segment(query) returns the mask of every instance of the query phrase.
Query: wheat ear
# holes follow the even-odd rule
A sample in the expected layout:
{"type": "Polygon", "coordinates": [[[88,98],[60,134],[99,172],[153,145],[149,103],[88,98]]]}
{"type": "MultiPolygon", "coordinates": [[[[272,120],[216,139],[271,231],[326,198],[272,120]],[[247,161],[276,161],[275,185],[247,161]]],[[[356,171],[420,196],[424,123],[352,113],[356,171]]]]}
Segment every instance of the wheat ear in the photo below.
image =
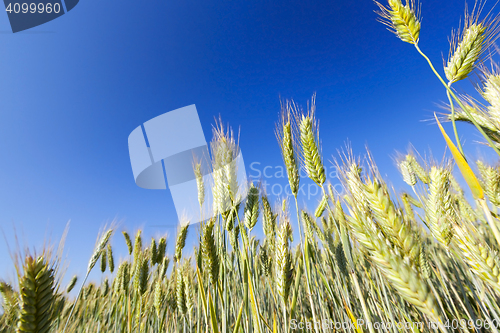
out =
{"type": "Polygon", "coordinates": [[[384,24],[403,41],[412,44],[418,44],[419,36],[421,26],[421,22],[418,5],[417,6],[413,0],[407,0],[404,6],[401,0],[388,0],[389,7],[385,7],[381,4],[375,1],[381,11],[377,13],[380,15],[380,22],[384,24]]]}
{"type": "Polygon", "coordinates": [[[447,248],[453,236],[453,230],[452,228],[454,213],[452,205],[449,180],[449,170],[439,167],[434,166],[431,168],[430,175],[429,194],[426,201],[426,214],[429,228],[436,239],[447,248]]]}
{"type": "Polygon", "coordinates": [[[213,231],[214,227],[215,219],[211,218],[204,227],[202,238],[202,247],[203,257],[205,264],[205,268],[208,272],[211,281],[214,288],[217,286],[217,281],[219,273],[219,257],[217,251],[216,244],[213,231]]]}
{"type": "Polygon", "coordinates": [[[23,276],[19,279],[20,299],[20,312],[18,321],[17,332],[34,333],[45,333],[50,331],[51,322],[54,303],[54,271],[50,266],[44,256],[39,256],[36,260],[32,257],[28,255],[25,259],[23,266],[23,276]]]}
{"type": "Polygon", "coordinates": [[[132,254],[133,250],[133,248],[131,240],[129,234],[125,231],[121,232],[123,233],[127,247],[130,256],[132,254]]]}
{"type": "Polygon", "coordinates": [[[295,124],[293,121],[295,117],[296,107],[292,101],[281,101],[281,107],[280,122],[277,123],[275,133],[278,141],[280,145],[281,151],[286,169],[289,183],[293,196],[297,196],[299,188],[299,183],[300,179],[296,153],[295,148],[295,143],[296,137],[295,132],[295,124]]]}
{"type": "Polygon", "coordinates": [[[479,17],[484,4],[478,4],[476,3],[471,13],[465,12],[464,27],[461,34],[456,31],[452,31],[452,36],[450,42],[450,50],[447,63],[444,69],[446,77],[450,84],[461,80],[467,78],[476,66],[481,61],[481,57],[488,48],[495,42],[498,37],[498,16],[493,18],[488,18],[489,14],[485,19],[479,21],[479,17]]]}
{"type": "Polygon", "coordinates": [[[274,253],[274,249],[276,233],[277,226],[276,225],[277,214],[274,213],[268,200],[267,196],[262,195],[261,200],[262,200],[263,214],[263,230],[266,237],[266,241],[270,252],[272,254],[274,253]]]}
{"type": "Polygon", "coordinates": [[[205,198],[205,189],[203,177],[201,170],[201,163],[199,162],[197,163],[196,163],[194,167],[194,171],[196,179],[198,194],[198,200],[200,207],[203,206],[205,198]]]}
{"type": "Polygon", "coordinates": [[[151,239],[150,250],[150,258],[151,266],[153,266],[157,263],[158,257],[158,248],[156,242],[157,241],[153,238],[151,239]]]}
{"type": "Polygon", "coordinates": [[[289,244],[288,236],[291,232],[291,227],[287,219],[285,218],[280,227],[278,232],[276,244],[276,265],[275,269],[276,283],[278,292],[282,299],[285,305],[288,304],[288,299],[292,278],[291,258],[289,244]]]}
{"type": "Polygon", "coordinates": [[[182,251],[185,245],[186,238],[189,225],[189,221],[188,223],[181,227],[178,233],[175,250],[174,260],[178,262],[180,261],[182,255],[182,251]]]}
{"type": "Polygon", "coordinates": [[[68,284],[66,288],[66,292],[69,293],[72,291],[75,286],[78,279],[78,278],[75,274],[75,277],[74,275],[68,284]]]}
{"type": "Polygon", "coordinates": [[[108,265],[109,269],[109,270],[112,274],[114,271],[115,266],[114,265],[114,260],[113,253],[112,249],[111,244],[108,243],[107,250],[108,265]]]}
{"type": "Polygon", "coordinates": [[[137,264],[135,270],[135,274],[133,283],[136,291],[141,295],[142,295],[146,292],[148,284],[149,272],[149,258],[146,257],[145,254],[141,254],[137,261],[137,264]]]}
{"type": "Polygon", "coordinates": [[[251,231],[257,222],[259,214],[259,189],[252,184],[251,185],[247,195],[247,199],[244,211],[244,222],[247,228],[251,231]]]}
{"type": "Polygon", "coordinates": [[[319,145],[319,137],[318,124],[315,117],[315,96],[313,95],[310,108],[308,111],[307,115],[302,114],[299,124],[301,148],[301,158],[310,179],[314,181],[320,187],[326,182],[326,176],[321,156],[319,145]]]}
{"type": "Polygon", "coordinates": [[[466,262],[469,266],[473,273],[480,277],[484,281],[500,293],[500,261],[497,253],[492,250],[485,242],[479,242],[475,236],[480,233],[471,225],[466,226],[461,226],[455,225],[455,231],[456,237],[454,238],[463,255],[466,262]]]}

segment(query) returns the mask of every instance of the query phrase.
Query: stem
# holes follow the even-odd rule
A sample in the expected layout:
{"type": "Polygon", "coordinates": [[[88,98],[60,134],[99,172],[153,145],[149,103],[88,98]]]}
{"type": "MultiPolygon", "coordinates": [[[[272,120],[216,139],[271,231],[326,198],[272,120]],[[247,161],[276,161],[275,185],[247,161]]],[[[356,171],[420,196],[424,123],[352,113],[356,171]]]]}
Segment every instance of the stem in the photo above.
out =
{"type": "MultiPolygon", "coordinates": [[[[455,136],[458,148],[462,155],[465,159],[465,155],[463,151],[463,150],[458,134],[456,126],[455,115],[455,110],[453,101],[451,97],[450,92],[451,91],[447,90],[447,96],[450,104],[451,112],[451,117],[452,121],[453,129],[455,136]]],[[[447,86],[450,87],[452,83],[450,81],[447,86]]]]}
{"type": "MultiPolygon", "coordinates": [[[[246,276],[250,275],[250,279],[248,279],[248,283],[252,284],[252,289],[255,290],[255,286],[253,282],[254,276],[252,268],[254,268],[250,266],[250,262],[247,251],[249,247],[249,242],[246,236],[246,232],[241,232],[243,245],[244,249],[240,249],[244,254],[244,259],[247,265],[248,269],[246,276]]],[[[261,325],[261,321],[259,315],[260,311],[259,310],[255,293],[254,291],[252,298],[254,305],[255,303],[256,311],[255,316],[257,320],[258,328],[259,332],[263,332],[261,325]]],[[[236,214],[237,219],[241,229],[246,227],[242,224],[238,214],[236,214]]],[[[248,324],[251,325],[252,321],[253,320],[249,320],[248,324]]],[[[248,293],[248,286],[245,291],[248,293]]]]}
{"type": "MultiPolygon", "coordinates": [[[[316,330],[316,323],[318,323],[315,310],[314,303],[312,299],[311,289],[310,284],[310,280],[308,268],[308,262],[306,262],[305,255],[305,251],[306,249],[304,245],[304,251],[302,251],[303,258],[305,266],[307,287],[309,299],[311,306],[314,323],[314,330],[316,330]]],[[[299,209],[298,205],[297,196],[295,196],[295,203],[296,207],[297,219],[301,241],[302,244],[302,235],[300,225],[299,209]]]]}
{"type": "MultiPolygon", "coordinates": [[[[354,265],[351,264],[353,262],[350,251],[348,252],[344,251],[346,256],[349,256],[348,262],[350,263],[350,270],[351,277],[354,282],[357,295],[360,299],[363,311],[364,316],[368,323],[371,323],[371,318],[368,311],[365,301],[362,294],[356,274],[355,275],[354,265]]],[[[327,208],[329,212],[333,217],[333,211],[330,206],[328,199],[327,202],[327,208]]],[[[370,333],[374,333],[372,325],[368,325],[370,333]]],[[[324,195],[327,195],[323,185],[320,185],[324,195]]],[[[337,231],[340,237],[341,232],[336,224],[337,231]]],[[[343,242],[348,238],[344,237],[341,237],[341,241],[343,242]]],[[[347,244],[343,244],[344,247],[349,245],[347,244]]],[[[331,197],[332,203],[334,198],[331,197]]]]}
{"type": "MultiPolygon", "coordinates": [[[[333,211],[331,207],[330,206],[330,200],[327,199],[327,209],[329,213],[333,217],[335,216],[333,211]]],[[[321,185],[320,188],[322,189],[323,195],[329,198],[329,195],[327,194],[325,189],[323,185],[321,185]]],[[[339,235],[340,235],[340,230],[338,224],[337,226],[337,222],[334,218],[334,224],[339,235]]],[[[334,202],[334,198],[330,198],[332,202],[332,205],[334,202]]]]}
{"type": "MultiPolygon", "coordinates": [[[[224,287],[223,294],[223,325],[222,329],[223,333],[227,333],[228,331],[227,326],[228,328],[228,324],[229,306],[228,301],[227,280],[227,273],[228,273],[226,269],[226,258],[223,258],[223,289],[224,287]]],[[[226,232],[228,232],[224,229],[222,230],[223,234],[223,240],[225,251],[227,251],[227,245],[226,232]]]]}
{"type": "Polygon", "coordinates": [[[288,322],[287,318],[286,305],[284,299],[283,301],[283,310],[284,322],[285,332],[288,333],[287,320],[288,322]]]}
{"type": "Polygon", "coordinates": [[[479,199],[479,201],[484,212],[484,214],[491,228],[499,246],[500,246],[500,233],[488,207],[485,199],[483,198],[484,199],[479,199]]]}
{"type": "Polygon", "coordinates": [[[363,296],[354,270],[351,266],[350,273],[351,275],[355,285],[356,293],[357,293],[361,303],[364,314],[368,321],[368,326],[370,333],[375,333],[375,332],[371,323],[371,321],[365,301],[364,297],[363,296]]]}
{"type": "Polygon", "coordinates": [[[86,281],[89,275],[90,271],[88,271],[82,284],[82,287],[81,287],[73,305],[70,313],[67,320],[63,330],[63,333],[65,333],[67,327],[70,319],[72,315],[78,300],[80,296],[86,281]]]}
{"type": "Polygon", "coordinates": [[[421,51],[417,44],[415,44],[415,47],[420,54],[426,59],[429,65],[434,73],[445,87],[449,93],[467,115],[471,121],[499,156],[500,156],[500,151],[489,137],[484,131],[481,127],[472,116],[465,106],[463,104],[461,100],[457,97],[453,91],[445,82],[439,74],[435,69],[432,63],[428,57],[421,51]]]}

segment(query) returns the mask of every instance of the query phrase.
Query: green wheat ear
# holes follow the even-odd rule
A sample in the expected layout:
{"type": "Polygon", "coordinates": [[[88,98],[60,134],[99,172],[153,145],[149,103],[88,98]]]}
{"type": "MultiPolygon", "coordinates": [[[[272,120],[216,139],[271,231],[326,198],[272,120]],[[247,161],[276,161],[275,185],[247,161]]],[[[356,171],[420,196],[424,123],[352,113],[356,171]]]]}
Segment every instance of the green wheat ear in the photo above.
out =
{"type": "Polygon", "coordinates": [[[72,291],[75,286],[78,279],[79,278],[75,275],[74,275],[68,284],[66,288],[66,292],[69,293],[72,291]]]}
{"type": "Polygon", "coordinates": [[[292,278],[293,271],[288,237],[291,232],[291,226],[286,218],[281,224],[278,232],[276,244],[275,270],[276,278],[276,286],[279,294],[285,304],[288,304],[288,299],[292,278]]]}
{"type": "Polygon", "coordinates": [[[450,56],[447,64],[444,69],[446,77],[451,83],[459,81],[466,78],[472,71],[475,64],[484,50],[486,27],[479,23],[480,24],[473,24],[466,28],[460,38],[452,37],[450,56]]]}
{"type": "Polygon", "coordinates": [[[296,141],[298,136],[296,132],[296,124],[293,120],[296,118],[297,108],[296,104],[292,101],[286,100],[288,101],[281,101],[281,106],[280,121],[276,124],[275,133],[278,140],[285,165],[291,191],[295,197],[297,196],[299,188],[300,177],[297,160],[297,156],[295,148],[297,145],[296,141]]]}
{"type": "Polygon", "coordinates": [[[409,0],[405,1],[405,5],[403,5],[401,0],[388,0],[389,7],[385,7],[377,1],[374,2],[380,7],[380,12],[376,12],[380,15],[380,22],[384,24],[403,41],[412,44],[418,44],[420,30],[421,24],[421,20],[418,7],[413,0],[409,0]]]}
{"type": "MultiPolygon", "coordinates": [[[[203,257],[204,261],[204,271],[206,268],[207,271],[213,286],[217,286],[217,282],[219,273],[219,257],[213,231],[214,227],[215,219],[211,218],[205,225],[203,231],[201,244],[203,257]]],[[[246,228],[242,228],[243,231],[246,228]]]]}
{"type": "Polygon", "coordinates": [[[253,185],[252,183],[248,192],[247,199],[244,211],[244,218],[245,216],[244,222],[246,226],[251,231],[257,222],[259,214],[259,189],[253,185]]]}
{"type": "Polygon", "coordinates": [[[202,171],[201,168],[201,163],[197,162],[194,166],[194,171],[196,179],[198,194],[198,201],[200,206],[203,206],[205,199],[205,188],[202,171]]]}
{"type": "Polygon", "coordinates": [[[189,225],[189,222],[186,222],[180,229],[178,233],[175,250],[174,259],[175,261],[179,262],[182,256],[182,251],[185,246],[186,236],[187,238],[187,233],[189,225]]]}
{"type": "Polygon", "coordinates": [[[157,241],[153,238],[152,237],[150,248],[150,258],[151,266],[153,266],[157,263],[158,257],[158,248],[156,242],[157,241]]]}
{"type": "Polygon", "coordinates": [[[108,242],[107,250],[107,254],[109,270],[112,274],[114,271],[114,259],[111,245],[108,242]]]}
{"type": "Polygon", "coordinates": [[[481,58],[485,51],[495,42],[498,37],[498,30],[499,16],[492,17],[488,14],[483,20],[479,21],[479,17],[483,6],[476,3],[471,13],[466,12],[464,20],[464,27],[461,34],[456,31],[452,31],[448,61],[444,69],[446,76],[450,83],[456,82],[465,78],[473,71],[477,64],[481,62],[481,58]]]}
{"type": "Polygon", "coordinates": [[[301,153],[300,157],[304,165],[310,179],[314,181],[320,187],[325,183],[326,177],[320,149],[318,123],[315,117],[315,95],[313,95],[310,108],[308,111],[307,115],[302,114],[299,123],[301,153]]]}
{"type": "Polygon", "coordinates": [[[161,237],[159,241],[157,251],[157,262],[158,264],[162,262],[165,256],[166,252],[166,248],[167,244],[166,239],[165,237],[161,237]]]}
{"type": "Polygon", "coordinates": [[[123,233],[128,250],[130,256],[132,254],[133,250],[132,242],[129,235],[126,231],[121,232],[123,233]]]}
{"type": "Polygon", "coordinates": [[[26,256],[23,268],[24,275],[20,278],[19,284],[20,294],[20,313],[18,321],[17,332],[42,333],[49,332],[51,323],[52,314],[54,303],[54,271],[44,257],[40,255],[36,260],[30,256],[26,256]]]}

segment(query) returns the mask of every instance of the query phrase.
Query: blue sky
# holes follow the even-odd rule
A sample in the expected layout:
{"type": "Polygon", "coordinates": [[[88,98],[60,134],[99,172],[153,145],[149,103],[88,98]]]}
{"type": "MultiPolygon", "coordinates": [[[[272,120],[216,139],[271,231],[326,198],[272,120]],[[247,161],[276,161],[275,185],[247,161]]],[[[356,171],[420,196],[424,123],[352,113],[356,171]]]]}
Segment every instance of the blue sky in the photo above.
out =
{"type": "MultiPolygon", "coordinates": [[[[51,22],[25,32],[11,34],[6,13],[0,15],[0,125],[0,225],[12,251],[16,250],[14,235],[18,235],[20,245],[40,250],[47,238],[57,243],[69,219],[71,223],[66,245],[68,264],[67,278],[74,274],[84,275],[100,227],[116,218],[121,223],[117,231],[144,228],[145,239],[169,233],[169,249],[174,245],[177,219],[170,192],[141,189],[135,185],[128,155],[127,137],[134,128],[157,115],[195,103],[207,139],[211,139],[211,127],[218,116],[240,131],[240,143],[249,175],[256,174],[249,166],[262,170],[266,166],[282,166],[281,155],[273,131],[280,107],[279,97],[290,98],[304,106],[313,93],[317,93],[317,112],[326,165],[349,140],[355,154],[363,154],[368,145],[382,173],[388,175],[397,190],[405,189],[393,161],[396,151],[405,152],[411,142],[422,155],[431,153],[440,159],[445,150],[445,143],[435,124],[427,120],[447,96],[423,59],[411,45],[402,42],[377,22],[374,3],[367,1],[193,1],[154,1],[130,2],[82,0],[71,12],[51,22]]],[[[419,44],[441,72],[442,56],[448,53],[448,39],[452,27],[457,27],[464,10],[464,0],[426,1],[422,4],[422,30],[419,44]]],[[[458,126],[470,158],[480,156],[479,136],[467,126],[458,126]]],[[[0,245],[0,278],[9,279],[15,274],[3,236],[0,245]]],[[[125,252],[123,237],[117,234],[113,242],[117,261],[125,252]]],[[[459,90],[471,91],[470,81],[458,84],[459,90]]],[[[285,179],[271,179],[270,182],[285,184],[285,179]]],[[[191,228],[191,239],[198,233],[191,228]]],[[[451,124],[445,126],[451,135],[451,124]]]]}

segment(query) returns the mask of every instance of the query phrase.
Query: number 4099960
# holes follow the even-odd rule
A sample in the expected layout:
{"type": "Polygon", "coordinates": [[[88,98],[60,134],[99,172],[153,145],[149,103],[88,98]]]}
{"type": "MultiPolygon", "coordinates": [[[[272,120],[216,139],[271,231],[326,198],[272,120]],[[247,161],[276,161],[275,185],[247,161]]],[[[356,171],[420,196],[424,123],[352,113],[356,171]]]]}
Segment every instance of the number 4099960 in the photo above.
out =
{"type": "Polygon", "coordinates": [[[43,4],[45,3],[9,3],[5,10],[9,13],[33,13],[31,14],[38,13],[48,13],[46,14],[55,13],[59,13],[61,10],[61,6],[58,2],[53,4],[49,3],[43,4]]]}

